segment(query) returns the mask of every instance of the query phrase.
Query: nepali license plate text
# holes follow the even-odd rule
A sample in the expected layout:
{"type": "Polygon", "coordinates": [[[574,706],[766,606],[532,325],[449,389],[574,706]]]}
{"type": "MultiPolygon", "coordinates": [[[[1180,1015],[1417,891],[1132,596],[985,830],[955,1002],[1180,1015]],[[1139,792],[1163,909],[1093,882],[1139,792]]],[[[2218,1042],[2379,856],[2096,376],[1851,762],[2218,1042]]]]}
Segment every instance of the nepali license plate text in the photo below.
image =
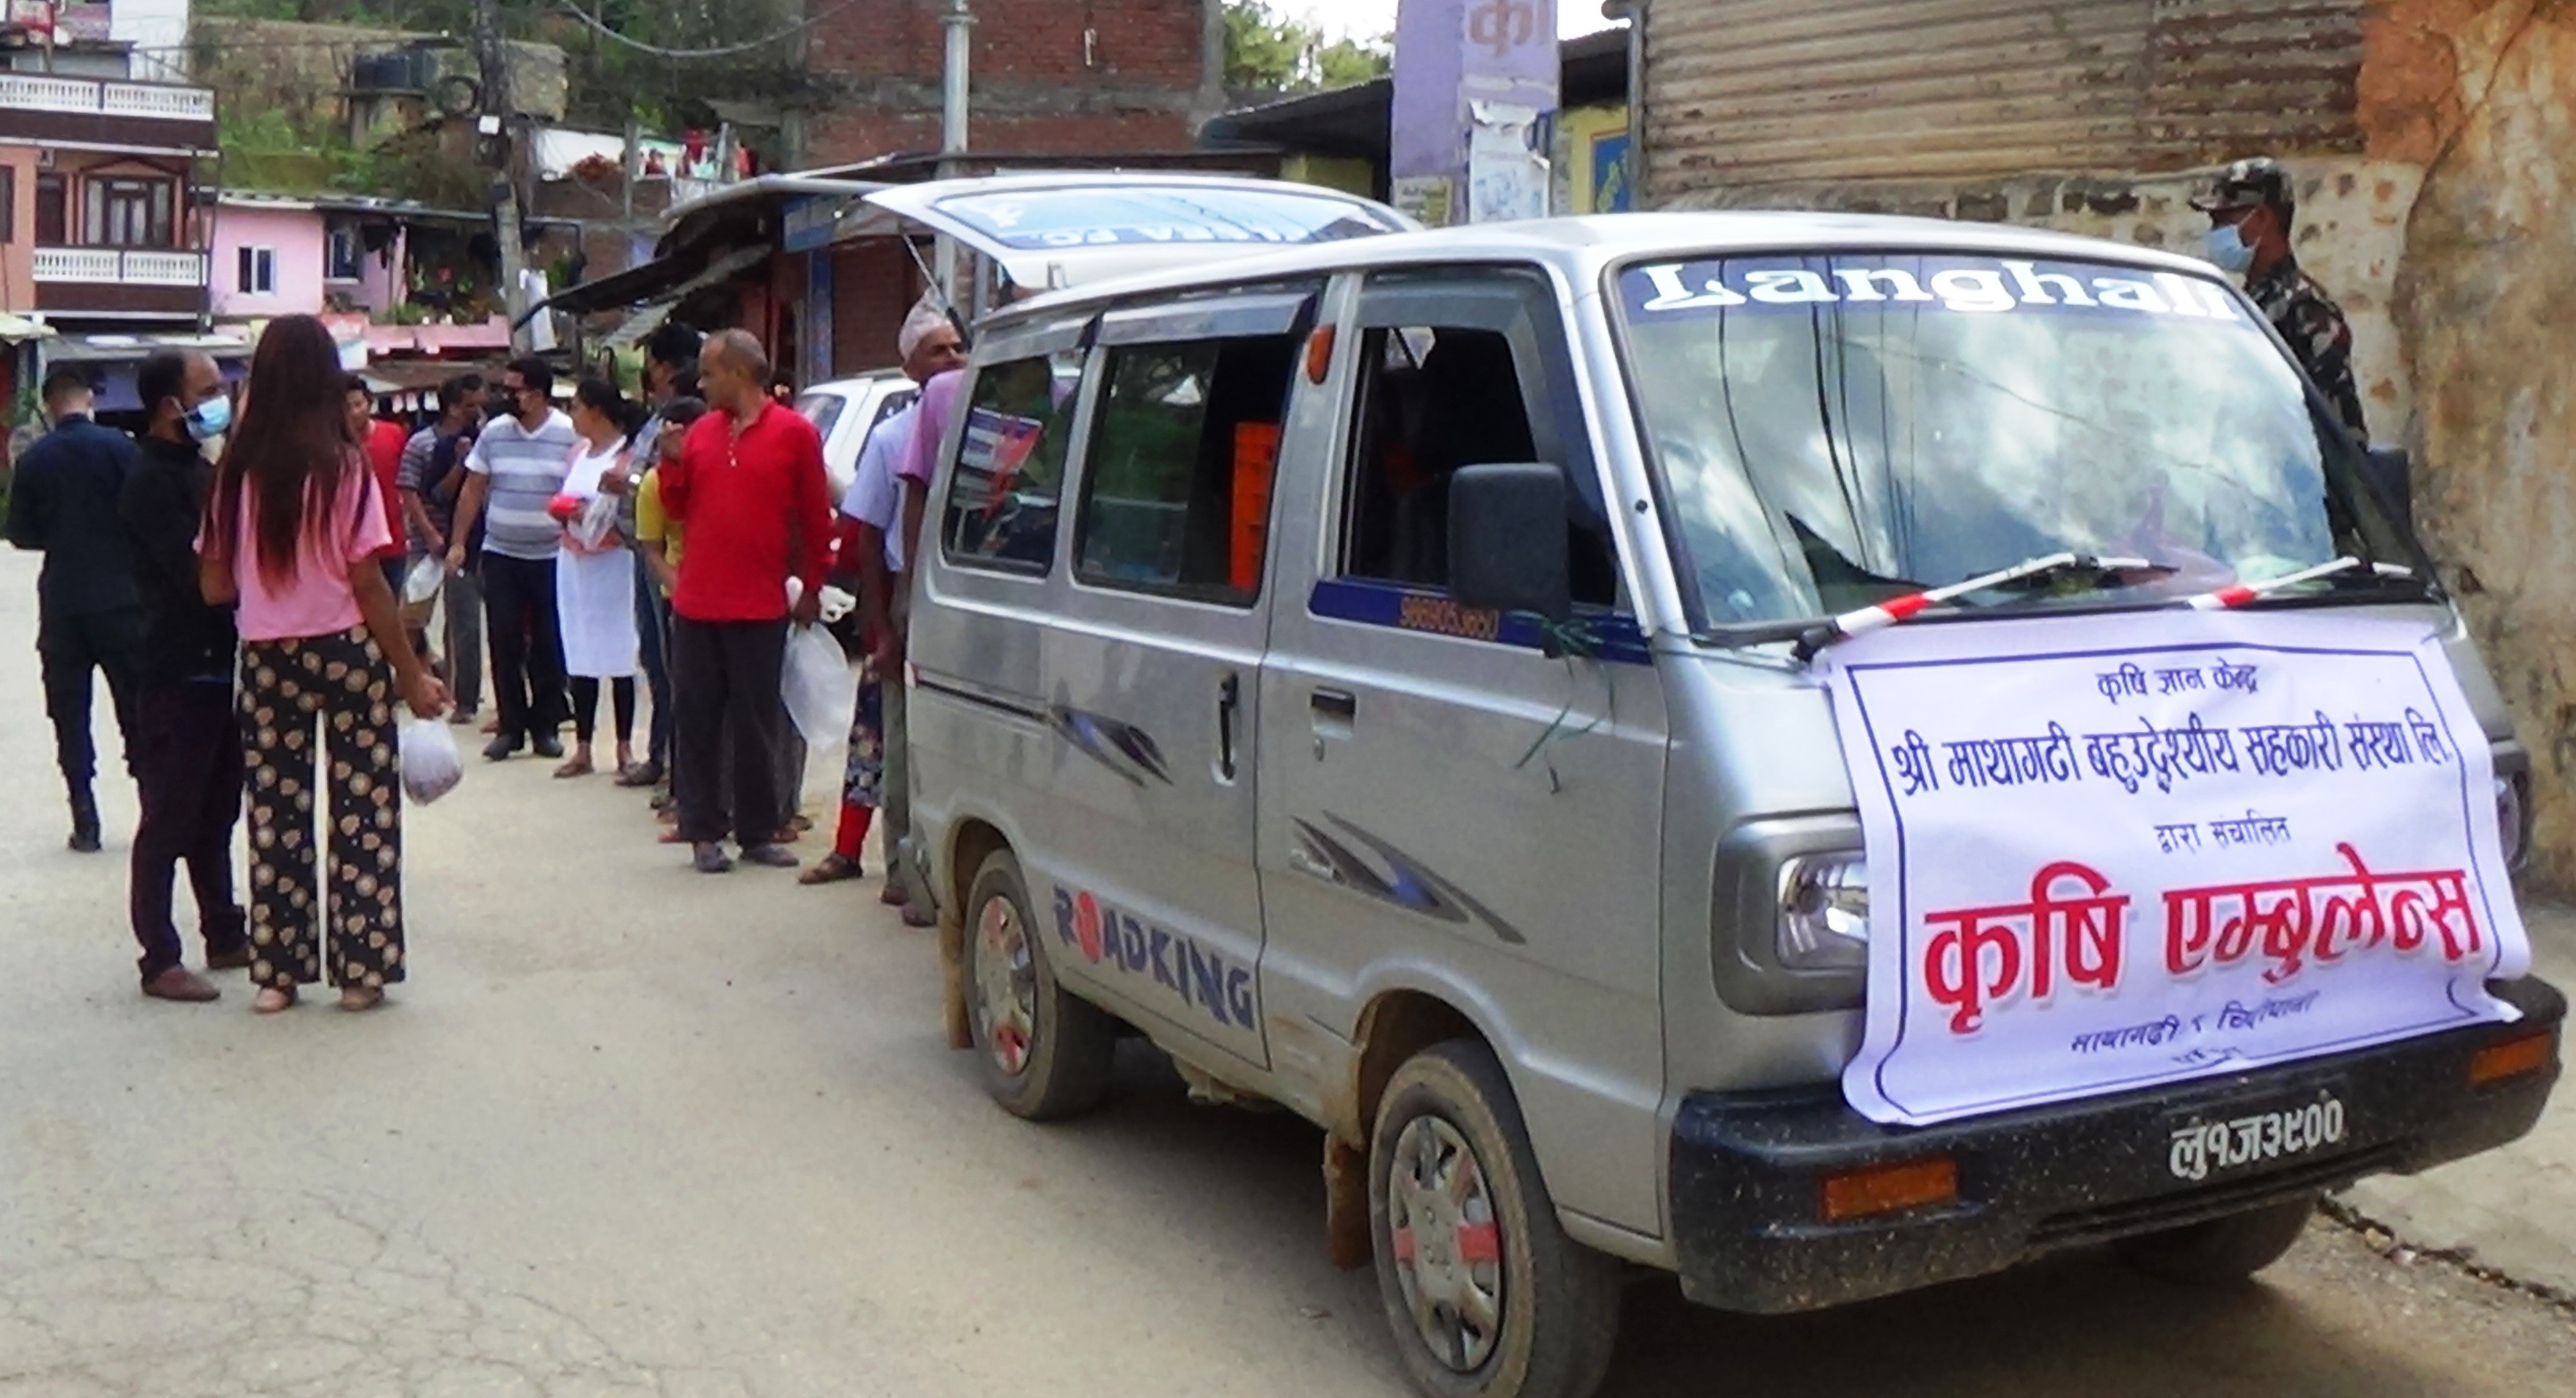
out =
{"type": "Polygon", "coordinates": [[[2330,1093],[2321,1093],[2317,1100],[2298,1106],[2192,1123],[2170,1131],[2168,1161],[2171,1174],[2181,1181],[2198,1182],[2218,1174],[2300,1157],[2339,1145],[2347,1138],[2345,1106],[2330,1093]]]}

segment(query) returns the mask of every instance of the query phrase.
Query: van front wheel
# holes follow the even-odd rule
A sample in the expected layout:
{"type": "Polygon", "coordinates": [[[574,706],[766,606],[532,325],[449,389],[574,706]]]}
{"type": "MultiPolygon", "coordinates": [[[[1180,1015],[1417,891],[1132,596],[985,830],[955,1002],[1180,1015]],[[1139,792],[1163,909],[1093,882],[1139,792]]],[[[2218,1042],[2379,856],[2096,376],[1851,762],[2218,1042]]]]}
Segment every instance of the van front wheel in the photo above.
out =
{"type": "Polygon", "coordinates": [[[1015,855],[1005,848],[989,854],[977,872],[967,902],[965,955],[970,1026],[988,1092],[1007,1111],[1033,1121],[1078,1115],[1095,1107],[1106,1094],[1115,1044],[1115,1021],[1104,1012],[1064,990],[1055,978],[1015,855]]]}
{"type": "Polygon", "coordinates": [[[1369,1175],[1371,1222],[1380,1295],[1405,1367],[1419,1390],[1439,1398],[1588,1398],[1602,1381],[1615,1343],[1620,1295],[1617,1263],[1568,1239],[1547,1196],[1522,1119],[1501,1065],[1486,1045],[1463,1038],[1429,1048],[1400,1065],[1386,1087],[1373,1134],[1369,1175]]]}

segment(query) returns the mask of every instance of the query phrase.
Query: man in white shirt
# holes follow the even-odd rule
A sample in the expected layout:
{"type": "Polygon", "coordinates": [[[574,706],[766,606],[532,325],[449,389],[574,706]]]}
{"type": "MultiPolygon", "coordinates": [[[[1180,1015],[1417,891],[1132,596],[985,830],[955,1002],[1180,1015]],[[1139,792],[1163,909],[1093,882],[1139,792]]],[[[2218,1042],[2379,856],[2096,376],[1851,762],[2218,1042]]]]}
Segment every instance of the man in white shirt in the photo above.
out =
{"type": "Polygon", "coordinates": [[[552,405],[553,372],[543,360],[531,357],[508,364],[501,382],[511,413],[494,417],[480,432],[468,460],[469,477],[459,501],[446,564],[451,573],[463,569],[466,542],[478,517],[486,521],[481,575],[500,729],[483,755],[498,762],[530,746],[543,759],[562,756],[558,732],[569,711],[555,588],[555,557],[563,529],[546,510],[567,476],[578,438],[567,415],[552,405]]]}
{"type": "MultiPolygon", "coordinates": [[[[911,901],[891,852],[909,828],[904,732],[905,686],[892,636],[908,600],[908,563],[902,531],[903,491],[895,472],[907,449],[920,414],[917,401],[876,425],[861,448],[852,484],[840,505],[841,513],[855,524],[861,614],[871,653],[850,740],[841,814],[832,852],[801,878],[817,885],[861,876],[861,851],[875,811],[884,809],[889,870],[880,901],[903,907],[906,924],[926,927],[933,920],[925,907],[911,901]]],[[[951,319],[925,302],[916,306],[898,335],[903,371],[915,384],[966,363],[961,338],[951,319]]]]}

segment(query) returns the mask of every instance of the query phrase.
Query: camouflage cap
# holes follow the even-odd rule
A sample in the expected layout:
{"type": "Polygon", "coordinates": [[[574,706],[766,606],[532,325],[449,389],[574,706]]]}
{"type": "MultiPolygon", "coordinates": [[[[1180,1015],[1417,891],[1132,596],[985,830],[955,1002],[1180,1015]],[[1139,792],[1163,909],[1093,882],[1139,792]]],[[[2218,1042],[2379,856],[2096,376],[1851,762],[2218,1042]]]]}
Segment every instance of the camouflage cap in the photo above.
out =
{"type": "Polygon", "coordinates": [[[2294,212],[2295,200],[2290,174],[2271,157],[2254,157],[2235,161],[2216,177],[2204,192],[2191,198],[2192,207],[2207,212],[2220,212],[2268,205],[2286,214],[2294,212]]]}

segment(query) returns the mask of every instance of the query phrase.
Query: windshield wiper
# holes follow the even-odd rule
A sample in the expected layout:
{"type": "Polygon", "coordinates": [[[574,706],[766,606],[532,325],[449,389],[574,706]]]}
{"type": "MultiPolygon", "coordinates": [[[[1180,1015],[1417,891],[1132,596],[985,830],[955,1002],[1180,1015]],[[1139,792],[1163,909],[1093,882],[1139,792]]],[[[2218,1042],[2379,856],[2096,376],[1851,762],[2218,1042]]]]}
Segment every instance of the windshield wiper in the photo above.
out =
{"type": "MultiPolygon", "coordinates": [[[[2287,589],[2307,583],[2328,579],[2365,567],[2358,557],[2346,556],[2329,563],[2249,584],[2239,584],[2186,598],[2182,605],[2198,611],[2226,610],[2245,606],[2287,589]]],[[[2415,569],[2396,564],[2373,563],[2367,566],[2375,578],[2409,580],[2416,578],[2415,569]]]]}
{"type": "Polygon", "coordinates": [[[1837,616],[1802,632],[1792,654],[1801,665],[1811,660],[1818,651],[1834,642],[1901,623],[1962,596],[2019,582],[2072,572],[2115,573],[2160,568],[2146,559],[2092,556],[2068,551],[2035,558],[1954,584],[1905,595],[1837,616]]]}

